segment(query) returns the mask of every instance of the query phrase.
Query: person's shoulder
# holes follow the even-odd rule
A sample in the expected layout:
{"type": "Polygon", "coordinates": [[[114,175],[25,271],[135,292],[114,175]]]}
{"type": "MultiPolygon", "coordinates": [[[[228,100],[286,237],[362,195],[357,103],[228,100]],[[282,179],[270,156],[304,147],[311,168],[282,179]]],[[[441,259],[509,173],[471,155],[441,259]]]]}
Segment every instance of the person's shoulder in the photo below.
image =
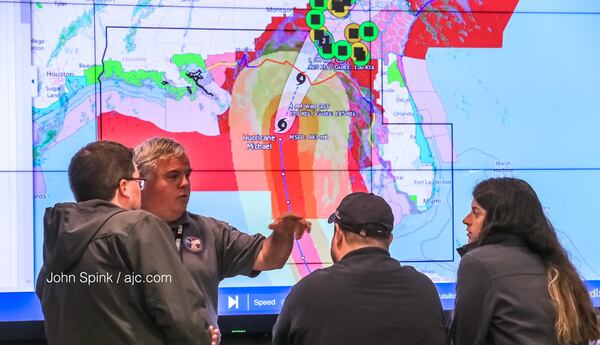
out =
{"type": "Polygon", "coordinates": [[[485,265],[489,262],[508,261],[513,261],[515,258],[515,256],[519,256],[526,252],[527,252],[526,248],[521,246],[509,246],[501,244],[488,244],[486,245],[482,245],[475,248],[463,256],[463,259],[468,259],[477,261],[484,265],[485,265]]]}
{"type": "Polygon", "coordinates": [[[462,258],[467,258],[466,264],[473,265],[477,264],[484,268],[491,277],[495,278],[504,276],[508,274],[517,274],[521,273],[534,274],[545,274],[545,268],[541,257],[535,254],[525,246],[519,246],[498,244],[482,245],[469,253],[462,258]]]}
{"type": "Polygon", "coordinates": [[[137,209],[135,210],[125,210],[115,215],[114,217],[122,222],[133,223],[146,220],[159,220],[156,216],[149,212],[141,209],[137,209]]]}
{"type": "Polygon", "coordinates": [[[429,280],[429,279],[424,273],[420,272],[412,266],[408,265],[404,265],[400,266],[403,271],[404,269],[404,273],[415,277],[418,279],[425,279],[429,280]]]}
{"type": "Polygon", "coordinates": [[[144,210],[139,209],[137,210],[126,210],[115,215],[111,221],[111,225],[120,227],[127,233],[134,231],[145,231],[149,227],[168,228],[167,224],[153,214],[144,210]]]}
{"type": "Polygon", "coordinates": [[[323,287],[332,286],[333,282],[332,280],[335,276],[335,265],[329,267],[315,270],[306,276],[301,279],[298,283],[296,283],[292,289],[292,292],[297,295],[307,295],[322,294],[327,292],[327,289],[323,289],[323,287]]]}
{"type": "Polygon", "coordinates": [[[188,221],[193,223],[205,225],[211,227],[223,228],[227,228],[231,226],[226,222],[212,217],[200,215],[187,211],[186,210],[187,214],[188,221]]]}
{"type": "Polygon", "coordinates": [[[403,270],[403,274],[411,281],[420,286],[434,287],[432,280],[425,274],[419,271],[412,266],[406,265],[402,265],[400,270],[403,270]]]}
{"type": "Polygon", "coordinates": [[[187,217],[192,221],[205,221],[211,218],[188,211],[186,211],[187,217]]]}
{"type": "Polygon", "coordinates": [[[522,248],[511,246],[507,246],[500,244],[489,244],[477,247],[462,257],[460,265],[464,270],[468,270],[471,272],[485,272],[489,278],[493,279],[507,271],[513,272],[520,260],[522,248]]]}
{"type": "Polygon", "coordinates": [[[483,268],[487,270],[487,266],[489,266],[489,261],[494,259],[498,254],[496,248],[492,248],[496,245],[487,245],[485,246],[481,246],[474,248],[467,253],[461,257],[460,266],[462,267],[483,268]]]}

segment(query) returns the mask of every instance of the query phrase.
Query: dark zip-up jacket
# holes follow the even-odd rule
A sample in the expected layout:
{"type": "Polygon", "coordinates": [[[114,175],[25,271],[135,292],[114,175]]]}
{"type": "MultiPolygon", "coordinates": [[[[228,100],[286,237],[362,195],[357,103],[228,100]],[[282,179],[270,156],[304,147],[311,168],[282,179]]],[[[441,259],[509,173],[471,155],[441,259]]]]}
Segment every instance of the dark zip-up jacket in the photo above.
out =
{"type": "Polygon", "coordinates": [[[36,291],[41,302],[45,318],[46,333],[48,344],[90,344],[142,344],[146,345],[179,344],[209,344],[209,339],[202,295],[181,263],[174,244],[171,231],[165,223],[147,212],[125,210],[109,202],[98,200],[92,200],[87,202],[58,204],[46,210],[44,218],[44,264],[38,276],[36,291]]]}
{"type": "Polygon", "coordinates": [[[519,237],[503,233],[486,239],[486,244],[459,249],[459,253],[464,254],[460,263],[457,279],[457,293],[455,311],[450,331],[451,339],[454,345],[558,345],[555,329],[555,310],[550,298],[544,264],[539,256],[529,250],[519,237]],[[467,248],[469,253],[464,253],[467,248]]]}
{"type": "Polygon", "coordinates": [[[444,325],[442,306],[436,289],[428,277],[409,266],[403,266],[384,249],[375,247],[366,247],[351,251],[333,266],[315,271],[304,278],[294,286],[286,299],[273,331],[273,345],[365,345],[369,344],[386,345],[446,345],[447,335],[444,325]]]}

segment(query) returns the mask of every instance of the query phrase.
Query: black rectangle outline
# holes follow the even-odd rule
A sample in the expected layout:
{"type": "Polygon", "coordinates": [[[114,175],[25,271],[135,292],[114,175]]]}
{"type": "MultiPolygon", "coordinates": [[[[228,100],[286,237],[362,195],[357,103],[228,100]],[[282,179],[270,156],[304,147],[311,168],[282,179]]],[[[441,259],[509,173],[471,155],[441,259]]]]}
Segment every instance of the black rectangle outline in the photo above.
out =
{"type": "MultiPolygon", "coordinates": [[[[455,258],[454,244],[455,238],[455,215],[454,192],[454,159],[454,127],[453,123],[405,123],[391,124],[383,123],[383,112],[382,115],[382,126],[421,126],[425,125],[434,126],[450,126],[450,132],[451,146],[450,144],[451,156],[450,169],[442,169],[434,168],[432,172],[443,172],[450,171],[451,177],[451,200],[452,234],[452,240],[451,244],[452,248],[452,259],[440,260],[431,260],[423,261],[419,260],[403,261],[401,262],[414,263],[450,262],[454,262],[455,258]]],[[[428,169],[377,169],[377,171],[406,171],[425,172],[430,170],[428,169]]],[[[372,184],[371,189],[372,191],[372,184]]]]}
{"type": "MultiPolygon", "coordinates": [[[[545,11],[541,10],[535,11],[500,11],[488,10],[484,11],[480,10],[471,11],[461,10],[450,10],[430,9],[426,8],[421,10],[403,9],[379,9],[378,12],[403,13],[409,13],[415,15],[419,13],[444,13],[479,14],[540,14],[563,15],[600,15],[600,11],[545,11]]],[[[266,10],[269,8],[276,8],[271,6],[267,7],[231,6],[204,6],[170,5],[146,4],[142,5],[136,4],[112,3],[109,4],[104,1],[84,2],[64,1],[60,4],[71,6],[91,6],[100,5],[110,7],[144,7],[167,8],[200,9],[229,10],[266,10]]],[[[57,5],[52,1],[32,1],[0,0],[0,3],[27,4],[33,5],[39,3],[43,5],[57,5]]],[[[309,8],[287,7],[277,7],[288,11],[299,10],[306,10],[309,8]]],[[[367,12],[367,10],[359,9],[354,10],[359,11],[367,12]]]]}

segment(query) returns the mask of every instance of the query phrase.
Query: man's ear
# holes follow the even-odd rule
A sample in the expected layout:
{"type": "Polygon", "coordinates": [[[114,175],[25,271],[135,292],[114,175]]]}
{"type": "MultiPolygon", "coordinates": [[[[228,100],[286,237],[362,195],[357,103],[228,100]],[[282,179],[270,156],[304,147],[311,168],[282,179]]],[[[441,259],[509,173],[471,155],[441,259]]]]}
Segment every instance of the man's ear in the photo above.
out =
{"type": "Polygon", "coordinates": [[[130,196],[131,191],[128,187],[128,181],[124,179],[121,179],[118,186],[116,193],[117,196],[120,196],[129,198],[131,195],[130,196]]]}
{"type": "Polygon", "coordinates": [[[390,246],[393,240],[393,235],[390,231],[388,238],[387,239],[387,243],[388,247],[390,246]]]}
{"type": "Polygon", "coordinates": [[[334,234],[334,242],[337,248],[340,248],[345,240],[345,236],[344,230],[343,232],[338,224],[336,224],[336,230],[334,234]]]}

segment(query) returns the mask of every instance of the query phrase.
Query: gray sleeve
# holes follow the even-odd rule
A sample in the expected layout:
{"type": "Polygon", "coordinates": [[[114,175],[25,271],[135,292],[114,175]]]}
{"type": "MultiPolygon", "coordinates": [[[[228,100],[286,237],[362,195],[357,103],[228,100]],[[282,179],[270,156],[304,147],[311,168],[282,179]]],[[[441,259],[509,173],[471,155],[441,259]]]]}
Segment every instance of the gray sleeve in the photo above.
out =
{"type": "Polygon", "coordinates": [[[495,306],[493,294],[493,289],[489,275],[482,264],[476,259],[468,255],[462,257],[457,276],[456,300],[454,315],[450,329],[450,335],[453,345],[472,345],[487,344],[486,338],[495,306]]]}
{"type": "Polygon", "coordinates": [[[238,275],[255,276],[261,273],[252,270],[255,261],[262,248],[265,237],[260,234],[250,235],[240,231],[226,223],[218,222],[222,228],[218,237],[220,241],[219,245],[220,251],[220,280],[238,275]]]}
{"type": "Polygon", "coordinates": [[[148,275],[164,275],[171,278],[165,281],[140,284],[147,309],[157,325],[163,333],[168,343],[173,344],[210,344],[210,337],[208,333],[208,326],[205,316],[205,304],[204,297],[192,280],[189,274],[181,263],[168,226],[153,216],[149,216],[134,225],[130,232],[125,245],[132,271],[140,274],[144,277],[148,275]]]}

